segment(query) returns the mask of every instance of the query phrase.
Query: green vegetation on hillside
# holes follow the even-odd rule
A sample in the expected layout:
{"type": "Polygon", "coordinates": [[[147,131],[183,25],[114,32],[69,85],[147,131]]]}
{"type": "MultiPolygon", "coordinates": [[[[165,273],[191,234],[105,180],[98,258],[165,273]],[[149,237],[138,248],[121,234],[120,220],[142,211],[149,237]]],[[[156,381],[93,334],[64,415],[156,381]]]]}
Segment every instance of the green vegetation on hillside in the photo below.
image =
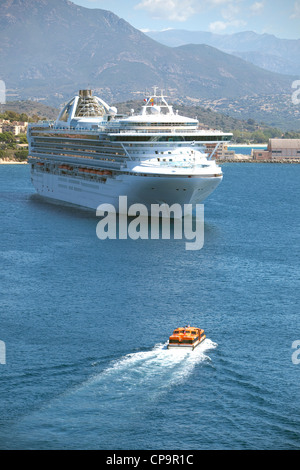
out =
{"type": "MultiPolygon", "coordinates": [[[[5,105],[3,112],[0,113],[0,119],[1,119],[11,122],[17,121],[18,122],[36,122],[40,120],[46,120],[55,118],[58,114],[58,110],[46,106],[39,103],[28,101],[21,101],[19,102],[10,102],[5,105]]],[[[28,144],[26,134],[20,134],[16,136],[11,132],[0,133],[0,159],[22,161],[26,161],[28,156],[28,150],[18,148],[18,144],[28,144]]]]}
{"type": "Polygon", "coordinates": [[[6,110],[2,113],[0,113],[0,119],[3,119],[12,122],[16,121],[19,122],[36,122],[39,120],[46,120],[47,118],[46,117],[40,118],[42,117],[35,114],[34,113],[31,117],[26,114],[22,111],[21,113],[9,110],[6,110]]]}
{"type": "Polygon", "coordinates": [[[43,119],[52,120],[56,119],[59,111],[55,108],[51,107],[39,102],[27,100],[23,101],[8,101],[5,106],[1,106],[4,108],[5,113],[10,112],[14,112],[19,115],[24,115],[28,117],[27,122],[32,121],[37,121],[43,119]]]}
{"type": "Polygon", "coordinates": [[[10,160],[25,161],[28,156],[28,150],[24,149],[18,149],[18,144],[27,144],[27,139],[25,134],[20,134],[16,136],[11,132],[0,133],[0,159],[10,160]]]}

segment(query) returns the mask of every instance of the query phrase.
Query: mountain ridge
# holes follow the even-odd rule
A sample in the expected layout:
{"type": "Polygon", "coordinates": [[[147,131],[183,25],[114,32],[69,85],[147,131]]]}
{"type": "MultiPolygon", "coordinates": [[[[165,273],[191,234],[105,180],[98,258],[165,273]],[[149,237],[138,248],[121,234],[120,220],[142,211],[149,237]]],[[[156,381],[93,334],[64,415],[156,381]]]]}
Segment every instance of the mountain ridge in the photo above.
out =
{"type": "Polygon", "coordinates": [[[0,75],[6,82],[7,88],[15,91],[15,99],[45,99],[47,103],[56,106],[83,87],[91,87],[108,101],[127,100],[131,92],[157,85],[172,92],[174,96],[182,97],[187,96],[218,98],[223,95],[235,97],[247,94],[264,94],[273,91],[279,93],[290,86],[290,81],[287,77],[273,74],[257,68],[241,59],[221,52],[210,46],[202,45],[171,48],[160,44],[109,11],[81,7],[67,0],[4,0],[0,13],[0,75]]]}
{"type": "Polygon", "coordinates": [[[251,31],[247,31],[231,34],[218,34],[209,32],[180,30],[169,29],[164,31],[149,31],[145,34],[161,43],[170,47],[175,47],[192,43],[195,44],[206,44],[228,53],[239,57],[258,66],[270,71],[291,75],[300,73],[300,39],[282,39],[268,33],[260,34],[251,31]]]}

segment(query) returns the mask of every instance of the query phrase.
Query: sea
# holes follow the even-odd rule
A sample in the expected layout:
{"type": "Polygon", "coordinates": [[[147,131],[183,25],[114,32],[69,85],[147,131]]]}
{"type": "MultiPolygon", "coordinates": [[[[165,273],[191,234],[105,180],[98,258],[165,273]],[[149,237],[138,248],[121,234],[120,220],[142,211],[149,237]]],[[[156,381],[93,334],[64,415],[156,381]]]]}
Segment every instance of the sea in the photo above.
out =
{"type": "Polygon", "coordinates": [[[254,145],[232,145],[228,146],[228,150],[234,150],[236,154],[251,155],[252,150],[267,150],[267,144],[263,145],[259,145],[258,144],[254,145]]]}
{"type": "Polygon", "coordinates": [[[300,317],[299,312],[300,182],[300,165],[226,163],[222,165],[224,180],[205,203],[204,246],[201,250],[188,251],[183,239],[98,240],[96,229],[99,218],[91,211],[51,203],[36,195],[30,181],[29,165],[0,165],[0,211],[1,217],[0,270],[0,347],[0,450],[52,450],[191,450],[300,449],[300,317]],[[174,328],[188,324],[204,328],[207,340],[193,351],[167,350],[167,341],[174,328]]]}

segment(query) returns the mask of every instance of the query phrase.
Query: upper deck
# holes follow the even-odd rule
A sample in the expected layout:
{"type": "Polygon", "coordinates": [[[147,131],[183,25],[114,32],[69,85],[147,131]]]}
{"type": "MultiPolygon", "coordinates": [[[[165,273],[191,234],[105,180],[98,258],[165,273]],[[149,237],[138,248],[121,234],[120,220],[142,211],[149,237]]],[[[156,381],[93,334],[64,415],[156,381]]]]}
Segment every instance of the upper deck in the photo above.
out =
{"type": "Polygon", "coordinates": [[[144,99],[144,103],[139,114],[131,109],[131,116],[124,117],[117,114],[117,109],[110,106],[98,97],[93,96],[91,90],[81,90],[78,95],[68,102],[61,111],[56,121],[34,124],[30,126],[29,131],[30,135],[50,137],[57,136],[73,138],[83,138],[90,135],[93,140],[97,135],[101,139],[109,137],[109,141],[120,142],[170,142],[175,141],[198,142],[218,142],[231,140],[232,134],[213,129],[205,130],[199,129],[198,120],[179,115],[178,111],[174,112],[173,107],[168,104],[163,94],[157,95],[155,87],[153,94],[144,99]]]}

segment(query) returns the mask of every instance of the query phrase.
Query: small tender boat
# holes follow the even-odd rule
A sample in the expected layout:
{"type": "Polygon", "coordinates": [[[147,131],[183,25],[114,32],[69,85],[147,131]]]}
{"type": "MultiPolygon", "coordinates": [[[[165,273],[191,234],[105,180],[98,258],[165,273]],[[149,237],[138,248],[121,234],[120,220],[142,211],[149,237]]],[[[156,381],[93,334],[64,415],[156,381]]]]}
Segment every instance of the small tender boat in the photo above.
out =
{"type": "Polygon", "coordinates": [[[204,334],[204,330],[199,328],[187,326],[185,327],[176,328],[173,333],[169,338],[168,349],[175,348],[190,348],[193,350],[201,343],[206,339],[206,335],[204,334]]]}

